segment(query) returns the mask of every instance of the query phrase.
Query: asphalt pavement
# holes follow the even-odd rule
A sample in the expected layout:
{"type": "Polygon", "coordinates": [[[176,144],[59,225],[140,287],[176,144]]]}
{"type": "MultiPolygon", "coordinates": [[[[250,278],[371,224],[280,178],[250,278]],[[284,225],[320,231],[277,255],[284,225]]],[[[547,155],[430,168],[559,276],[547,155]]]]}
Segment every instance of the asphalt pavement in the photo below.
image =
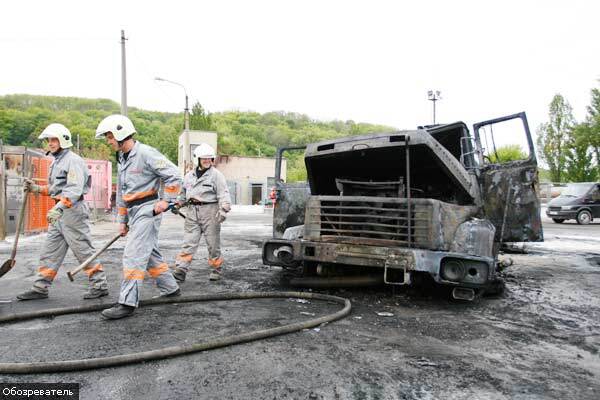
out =
{"type": "MultiPolygon", "coordinates": [[[[558,225],[544,219],[546,243],[537,243],[528,254],[511,254],[514,264],[503,272],[508,290],[499,298],[481,298],[469,303],[451,301],[440,292],[388,286],[374,289],[330,290],[325,292],[351,299],[353,308],[350,317],[306,331],[170,359],[107,369],[35,375],[0,375],[0,382],[79,382],[83,399],[412,399],[599,399],[600,395],[600,261],[599,223],[585,226],[569,223],[558,225]]],[[[130,353],[198,342],[206,339],[280,325],[328,314],[340,308],[333,303],[266,300],[180,304],[140,308],[132,317],[117,321],[103,321],[97,312],[31,320],[0,325],[0,362],[27,362],[78,359],[130,353]]],[[[208,281],[207,252],[203,244],[181,289],[184,295],[228,292],[293,290],[285,284],[286,271],[261,265],[261,241],[271,236],[271,215],[255,207],[234,211],[223,226],[224,280],[214,283],[208,281]]],[[[23,238],[14,269],[0,279],[0,298],[14,301],[0,304],[0,315],[59,307],[116,302],[121,276],[121,259],[125,238],[118,241],[101,257],[108,275],[110,295],[100,300],[85,301],[81,298],[87,287],[86,277],[80,273],[72,284],[65,274],[77,264],[69,252],[46,301],[14,302],[16,294],[30,287],[33,280],[44,235],[23,238]]],[[[171,265],[181,246],[182,220],[171,214],[164,219],[159,242],[165,258],[171,265]]],[[[97,248],[116,232],[116,224],[108,222],[95,224],[91,231],[97,248]]],[[[142,298],[149,298],[159,293],[149,278],[143,283],[142,298]]],[[[9,258],[10,242],[0,243],[0,259],[9,258]]]]}

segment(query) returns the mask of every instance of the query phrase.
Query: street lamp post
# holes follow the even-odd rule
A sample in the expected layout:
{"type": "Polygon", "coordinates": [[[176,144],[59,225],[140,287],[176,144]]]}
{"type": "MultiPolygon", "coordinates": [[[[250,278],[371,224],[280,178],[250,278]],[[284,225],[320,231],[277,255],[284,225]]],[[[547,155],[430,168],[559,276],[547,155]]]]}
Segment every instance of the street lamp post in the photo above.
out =
{"type": "Polygon", "coordinates": [[[190,119],[188,103],[188,96],[186,88],[180,83],[162,78],[158,77],[155,77],[155,80],[158,81],[170,83],[179,86],[184,90],[185,96],[184,122],[184,130],[189,131],[190,127],[189,126],[190,119]]]}
{"type": "Polygon", "coordinates": [[[436,102],[441,99],[441,92],[438,90],[429,90],[428,93],[428,100],[432,101],[433,105],[433,125],[437,124],[436,123],[436,102]]]}

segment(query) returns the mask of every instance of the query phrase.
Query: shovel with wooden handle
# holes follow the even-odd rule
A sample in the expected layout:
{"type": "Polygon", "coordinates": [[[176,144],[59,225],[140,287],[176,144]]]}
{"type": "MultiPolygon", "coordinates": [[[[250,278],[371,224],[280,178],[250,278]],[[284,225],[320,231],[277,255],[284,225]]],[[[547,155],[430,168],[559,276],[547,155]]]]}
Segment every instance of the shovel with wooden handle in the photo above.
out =
{"type": "Polygon", "coordinates": [[[92,262],[101,254],[105,251],[116,241],[121,237],[121,234],[119,233],[94,254],[89,257],[80,265],[71,271],[67,272],[68,277],[72,282],[74,281],[73,276],[75,275],[88,266],[92,262]]]}
{"type": "Polygon", "coordinates": [[[16,255],[18,242],[21,230],[23,223],[25,211],[29,195],[29,192],[24,192],[24,198],[21,207],[17,223],[14,242],[11,254],[10,259],[4,262],[0,268],[0,278],[13,268],[16,263],[15,257],[16,255]]]}

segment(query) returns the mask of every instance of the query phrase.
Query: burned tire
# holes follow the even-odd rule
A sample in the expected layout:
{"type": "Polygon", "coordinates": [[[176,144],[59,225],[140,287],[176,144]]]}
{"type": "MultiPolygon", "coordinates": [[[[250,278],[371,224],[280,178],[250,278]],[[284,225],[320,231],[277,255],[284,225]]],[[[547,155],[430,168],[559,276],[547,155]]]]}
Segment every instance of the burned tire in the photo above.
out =
{"type": "Polygon", "coordinates": [[[304,261],[302,265],[302,272],[301,276],[306,277],[310,277],[317,276],[317,267],[318,263],[317,262],[309,261],[304,261]]]}
{"type": "Polygon", "coordinates": [[[484,295],[487,296],[501,296],[504,292],[506,287],[503,279],[498,278],[491,282],[489,286],[485,291],[484,295]]]}
{"type": "Polygon", "coordinates": [[[591,214],[588,210],[581,210],[577,215],[576,219],[578,224],[582,225],[586,225],[591,223],[592,219],[592,215],[591,214]]]}
{"type": "Polygon", "coordinates": [[[565,220],[566,219],[553,218],[552,220],[556,223],[560,224],[564,222],[565,220]]]}

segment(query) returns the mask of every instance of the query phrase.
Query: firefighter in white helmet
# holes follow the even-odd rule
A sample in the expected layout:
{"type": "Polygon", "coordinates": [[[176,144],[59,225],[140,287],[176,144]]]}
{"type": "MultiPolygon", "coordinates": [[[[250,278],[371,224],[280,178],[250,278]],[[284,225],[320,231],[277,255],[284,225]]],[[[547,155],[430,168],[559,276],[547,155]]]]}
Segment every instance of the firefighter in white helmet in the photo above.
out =
{"type": "MultiPolygon", "coordinates": [[[[53,157],[48,180],[48,185],[39,185],[27,178],[24,183],[24,190],[29,193],[50,196],[56,203],[47,214],[49,225],[48,231],[40,259],[40,263],[35,281],[31,289],[16,296],[20,300],[30,300],[47,298],[49,289],[64,259],[69,247],[81,264],[95,252],[90,236],[89,209],[83,198],[89,190],[91,181],[86,163],[80,156],[69,150],[72,146],[70,131],[63,124],[53,123],[44,129],[38,139],[46,139],[48,148],[53,157]]],[[[89,291],[84,295],[84,299],[92,299],[104,296],[108,294],[106,275],[100,263],[95,263],[84,269],[89,279],[89,291]]]]}
{"type": "Polygon", "coordinates": [[[132,314],[139,303],[141,286],[146,273],[155,280],[162,296],[178,296],[180,292],[179,287],[166,263],[164,262],[158,246],[158,235],[163,212],[167,210],[170,202],[174,202],[181,189],[182,178],[176,166],[157,150],[149,146],[136,141],[133,137],[136,131],[130,119],[122,115],[111,115],[102,120],[96,129],[96,139],[104,138],[117,151],[118,173],[116,201],[118,209],[118,219],[121,234],[128,237],[123,256],[123,279],[118,303],[113,307],[102,312],[102,316],[107,319],[116,319],[126,317],[132,314]],[[164,195],[160,198],[159,187],[164,182],[164,195]]]}
{"type": "Polygon", "coordinates": [[[221,276],[223,260],[220,248],[220,225],[226,218],[226,214],[231,210],[231,200],[227,184],[224,175],[214,167],[215,151],[209,144],[202,143],[193,150],[193,160],[196,167],[185,175],[183,188],[179,197],[178,205],[187,204],[186,218],[184,228],[184,240],[181,250],[176,259],[176,263],[173,275],[180,282],[184,281],[193,258],[198,248],[201,236],[204,235],[208,249],[208,264],[211,270],[208,278],[212,281],[220,280],[221,276]]]}

